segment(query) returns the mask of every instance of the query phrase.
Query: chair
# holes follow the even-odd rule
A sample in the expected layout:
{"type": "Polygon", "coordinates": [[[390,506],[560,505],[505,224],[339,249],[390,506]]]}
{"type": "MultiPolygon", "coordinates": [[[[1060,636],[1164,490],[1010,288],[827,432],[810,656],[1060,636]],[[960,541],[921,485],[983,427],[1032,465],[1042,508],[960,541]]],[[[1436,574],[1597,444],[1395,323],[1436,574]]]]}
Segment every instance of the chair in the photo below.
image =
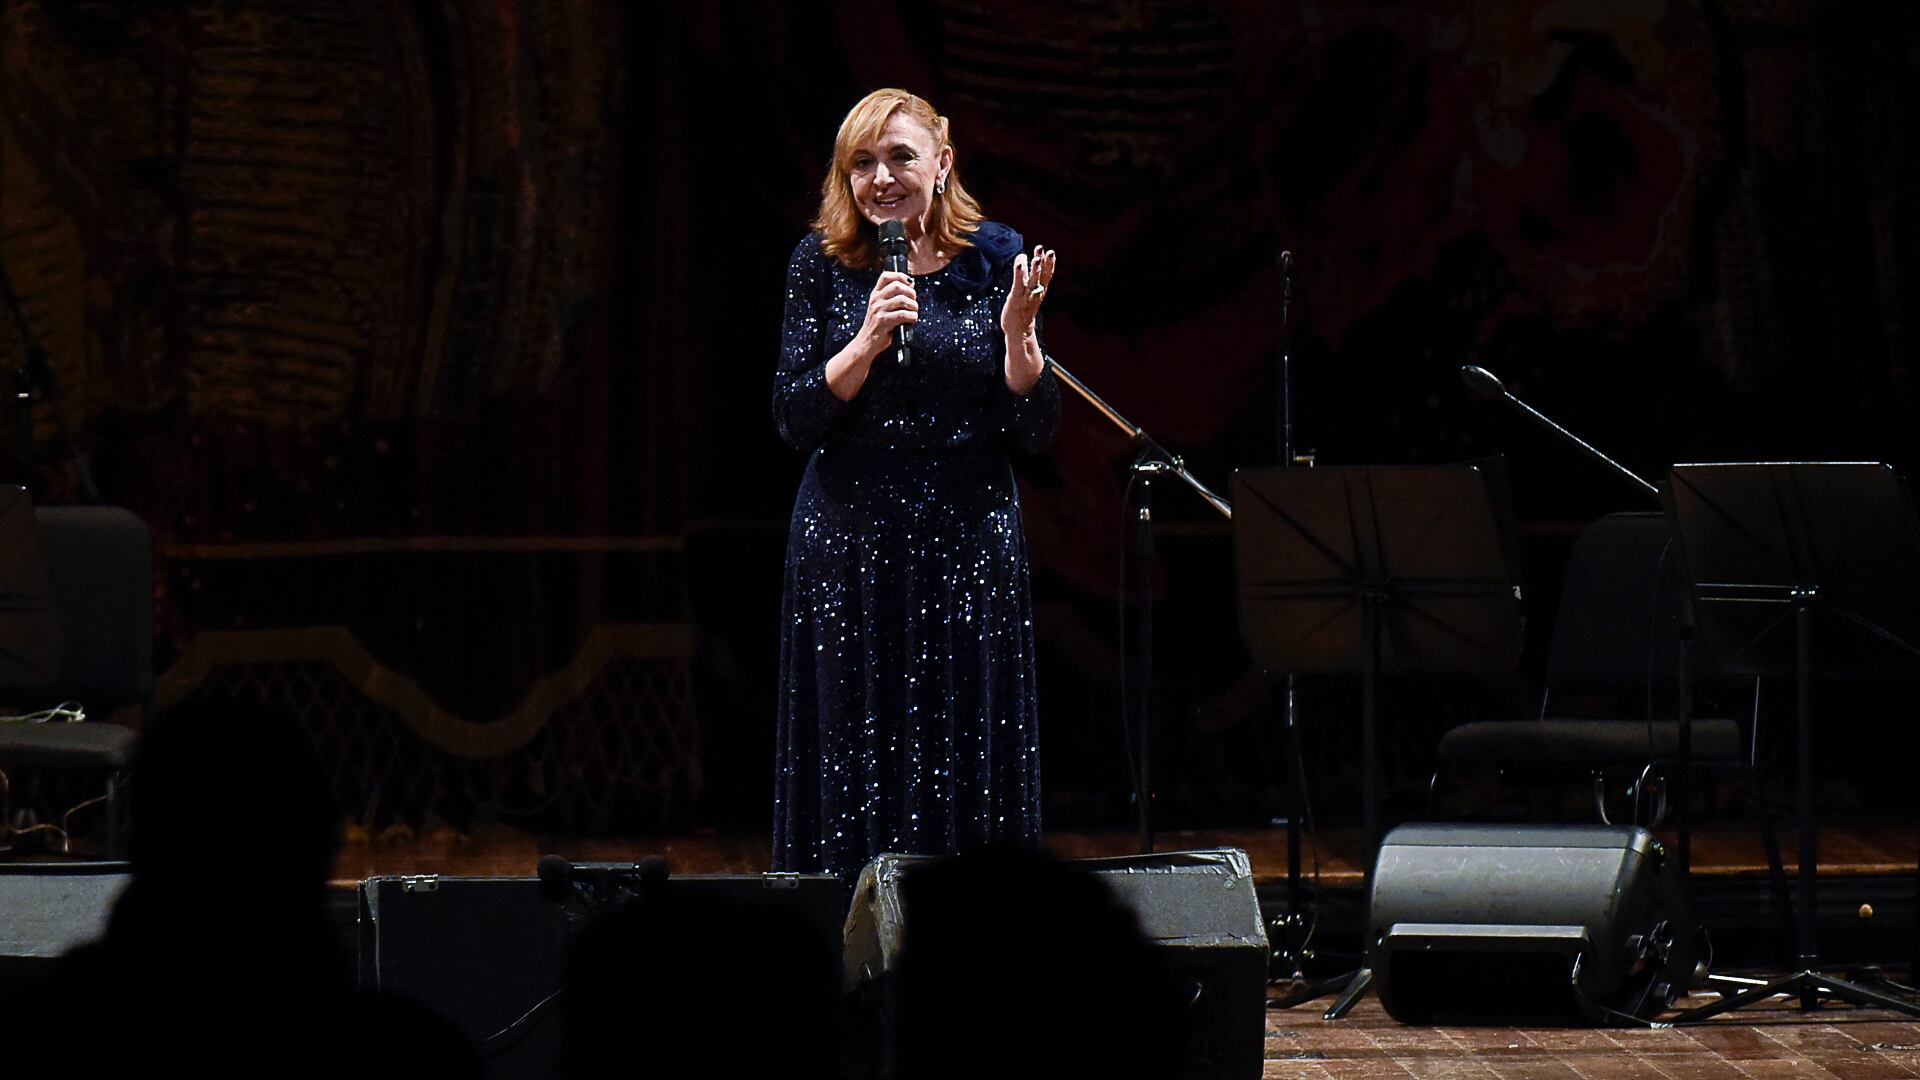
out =
{"type": "Polygon", "coordinates": [[[126,767],[135,732],[106,719],[122,707],[147,705],[152,688],[153,587],[151,534],[145,524],[128,510],[111,507],[41,507],[33,513],[62,645],[51,685],[0,686],[0,697],[31,707],[78,701],[88,717],[82,722],[0,722],[0,782],[14,768],[105,772],[106,846],[111,855],[119,852],[120,778],[126,767]]]}
{"type": "MultiPolygon", "coordinates": [[[[1754,765],[1752,746],[1735,719],[1692,719],[1690,761],[1681,762],[1679,709],[1688,609],[1684,569],[1665,516],[1653,513],[1618,513],[1601,518],[1580,534],[1570,555],[1550,646],[1539,717],[1531,720],[1476,721],[1456,726],[1442,737],[1429,797],[1430,817],[1444,772],[1488,768],[1504,775],[1586,773],[1593,778],[1600,817],[1607,821],[1605,794],[1609,781],[1624,778],[1633,796],[1635,824],[1652,825],[1665,798],[1667,774],[1682,771],[1748,775],[1761,820],[1769,863],[1777,885],[1784,890],[1777,839],[1754,765]],[[1565,701],[1583,699],[1606,707],[1597,717],[1566,716],[1565,701]]],[[[1714,682],[1698,649],[1691,650],[1695,682],[1714,682]]],[[[1684,866],[1690,843],[1683,806],[1680,847],[1684,866]]]]}

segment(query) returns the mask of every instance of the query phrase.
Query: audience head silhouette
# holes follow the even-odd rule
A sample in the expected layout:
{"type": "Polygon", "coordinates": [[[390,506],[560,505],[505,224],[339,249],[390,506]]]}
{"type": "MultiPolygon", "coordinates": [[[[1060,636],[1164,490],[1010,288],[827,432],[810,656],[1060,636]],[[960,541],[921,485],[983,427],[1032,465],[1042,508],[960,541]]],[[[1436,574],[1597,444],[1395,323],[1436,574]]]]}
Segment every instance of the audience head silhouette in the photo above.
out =
{"type": "Polygon", "coordinates": [[[564,1072],[582,1078],[637,1074],[644,1077],[744,1076],[772,1072],[805,1079],[839,1077],[839,977],[838,926],[819,926],[766,890],[758,897],[735,889],[689,890],[687,881],[648,882],[585,926],[571,949],[565,1015],[564,1072]]]}
{"type": "Polygon", "coordinates": [[[1033,850],[992,847],[913,867],[903,875],[900,887],[903,927],[901,950],[893,974],[898,1014],[896,1045],[898,1075],[905,1080],[941,1080],[948,1077],[1073,1076],[1164,1078],[1177,1074],[1182,1047],[1181,1006],[1161,957],[1143,935],[1135,913],[1117,901],[1097,875],[1033,850]]]}
{"type": "Polygon", "coordinates": [[[288,717],[265,707],[225,703],[185,705],[157,717],[140,733],[130,766],[132,880],[114,906],[105,939],[67,952],[41,985],[22,996],[6,1013],[41,1037],[18,1056],[23,1065],[73,1075],[108,1075],[173,1066],[197,1076],[317,1075],[478,1076],[479,1062],[460,1034],[419,1006],[355,992],[346,953],[325,920],[325,889],[339,842],[339,820],[318,755],[307,734],[288,717]]]}
{"type": "Polygon", "coordinates": [[[209,881],[245,879],[249,901],[277,908],[319,906],[339,847],[340,819],[325,772],[309,735],[288,717],[258,705],[215,703],[176,708],[152,721],[135,746],[130,772],[133,823],[129,844],[133,873],[142,890],[151,893],[202,889],[209,881]]]}

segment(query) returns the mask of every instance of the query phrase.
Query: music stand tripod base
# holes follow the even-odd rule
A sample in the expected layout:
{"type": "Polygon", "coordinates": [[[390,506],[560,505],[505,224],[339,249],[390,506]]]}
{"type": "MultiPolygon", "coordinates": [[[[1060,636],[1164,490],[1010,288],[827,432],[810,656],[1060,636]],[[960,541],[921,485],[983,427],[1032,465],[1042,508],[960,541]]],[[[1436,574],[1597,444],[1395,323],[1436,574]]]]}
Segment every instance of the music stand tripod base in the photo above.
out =
{"type": "Polygon", "coordinates": [[[1824,996],[1920,1018],[1920,1005],[1822,972],[1817,941],[1817,830],[1812,801],[1813,724],[1811,690],[1815,677],[1912,676],[1920,672],[1920,531],[1904,481],[1880,463],[1736,463],[1675,465],[1671,470],[1667,502],[1690,582],[1697,633],[1725,674],[1793,678],[1796,690],[1799,875],[1795,971],[1680,1015],[1675,1023],[1694,1023],[1781,994],[1796,995],[1803,1010],[1812,1010],[1824,996]]]}
{"type": "Polygon", "coordinates": [[[1737,1010],[1770,998],[1783,995],[1798,997],[1804,1010],[1821,997],[1836,998],[1861,1007],[1885,1009],[1920,1018],[1920,1004],[1812,970],[1802,970],[1722,998],[1717,1002],[1680,1012],[1669,1021],[1673,1026],[1698,1023],[1726,1012],[1737,1010]]]}

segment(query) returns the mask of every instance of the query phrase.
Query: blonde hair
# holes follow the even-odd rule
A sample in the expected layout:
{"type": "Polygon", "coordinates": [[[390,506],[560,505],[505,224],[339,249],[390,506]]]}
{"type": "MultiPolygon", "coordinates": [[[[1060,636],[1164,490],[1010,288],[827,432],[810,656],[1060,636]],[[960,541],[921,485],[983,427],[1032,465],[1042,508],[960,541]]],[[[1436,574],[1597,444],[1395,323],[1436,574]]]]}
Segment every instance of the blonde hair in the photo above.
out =
{"type": "MultiPolygon", "coordinates": [[[[877,256],[876,228],[859,211],[852,197],[850,169],[856,149],[877,139],[895,113],[903,113],[920,124],[934,137],[936,157],[941,149],[950,147],[948,119],[939,115],[927,101],[907,91],[892,88],[873,91],[853,106],[839,127],[828,171],[822,185],[822,201],[812,227],[822,235],[822,252],[853,268],[873,267],[877,256]]],[[[972,245],[970,235],[984,218],[984,212],[960,181],[956,165],[947,171],[944,194],[932,194],[926,230],[940,250],[952,252],[972,245]]]]}

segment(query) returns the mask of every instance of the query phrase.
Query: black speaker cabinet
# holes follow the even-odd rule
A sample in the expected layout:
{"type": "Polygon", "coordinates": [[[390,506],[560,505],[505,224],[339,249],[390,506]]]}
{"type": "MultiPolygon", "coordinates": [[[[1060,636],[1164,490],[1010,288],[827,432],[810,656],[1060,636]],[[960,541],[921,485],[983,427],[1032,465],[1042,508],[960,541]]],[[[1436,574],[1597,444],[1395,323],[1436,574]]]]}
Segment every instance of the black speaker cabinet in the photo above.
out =
{"type": "Polygon", "coordinates": [[[130,879],[125,862],[42,864],[28,863],[0,864],[0,997],[20,990],[42,978],[55,959],[72,947],[98,938],[104,931],[113,902],[130,879]]]}
{"type": "Polygon", "coordinates": [[[1705,938],[1690,914],[1678,868],[1652,833],[1636,827],[1420,824],[1398,827],[1381,843],[1369,904],[1369,954],[1377,991],[1388,1013],[1405,1024],[1448,1021],[1575,1020],[1604,1023],[1656,1016],[1694,980],[1705,938]]]}
{"type": "MultiPolygon", "coordinates": [[[[570,936],[582,926],[564,905],[544,900],[538,878],[426,876],[369,878],[360,885],[359,971],[361,988],[404,996],[430,1008],[478,1044],[509,1026],[563,984],[570,936]]],[[[670,884],[681,900],[723,896],[736,905],[760,902],[797,908],[831,937],[844,917],[847,890],[839,879],[814,875],[722,874],[675,876],[670,884]]],[[[490,1076],[541,1077],[556,1075],[561,1033],[557,1015],[550,1012],[509,1047],[485,1060],[490,1076]]]]}
{"type": "MultiPolygon", "coordinates": [[[[1254,1078],[1261,1075],[1264,1058],[1268,947],[1248,857],[1237,848],[1078,861],[1074,865],[1097,873],[1117,898],[1137,915],[1142,930],[1159,950],[1187,1003],[1184,1066],[1178,1076],[1189,1078],[1254,1078]]],[[[883,1008],[874,989],[892,967],[903,940],[904,921],[899,889],[902,876],[930,857],[883,855],[865,868],[856,884],[844,934],[846,988],[873,1008],[883,1008]]],[[[1085,993],[1098,996],[1101,987],[1087,986],[1085,993]]]]}

